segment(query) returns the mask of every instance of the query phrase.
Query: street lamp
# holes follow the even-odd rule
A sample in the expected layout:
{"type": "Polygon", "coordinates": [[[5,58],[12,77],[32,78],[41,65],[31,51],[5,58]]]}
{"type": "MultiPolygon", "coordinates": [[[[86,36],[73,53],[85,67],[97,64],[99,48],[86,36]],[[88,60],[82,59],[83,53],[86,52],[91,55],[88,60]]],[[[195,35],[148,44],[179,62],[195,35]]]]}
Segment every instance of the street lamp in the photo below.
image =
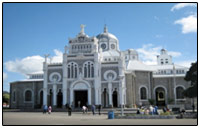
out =
{"type": "Polygon", "coordinates": [[[124,110],[123,105],[123,87],[121,86],[123,86],[122,82],[123,84],[124,75],[121,75],[119,76],[120,80],[120,89],[121,93],[120,91],[121,99],[120,97],[121,101],[121,116],[124,116],[124,112],[123,108],[124,110]]]}
{"type": "Polygon", "coordinates": [[[175,101],[174,99],[175,102],[175,106],[176,104],[176,87],[175,89],[176,85],[176,77],[175,79],[176,75],[176,72],[174,62],[173,65],[173,73],[174,77],[173,75],[174,87],[174,95],[175,101]]]}

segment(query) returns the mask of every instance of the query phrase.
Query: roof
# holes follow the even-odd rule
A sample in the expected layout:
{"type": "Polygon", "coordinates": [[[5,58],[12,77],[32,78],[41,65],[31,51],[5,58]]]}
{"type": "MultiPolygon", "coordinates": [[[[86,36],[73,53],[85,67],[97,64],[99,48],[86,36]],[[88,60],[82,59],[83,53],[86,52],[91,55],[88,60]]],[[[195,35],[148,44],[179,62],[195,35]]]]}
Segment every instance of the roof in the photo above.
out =
{"type": "Polygon", "coordinates": [[[28,75],[33,75],[40,74],[44,74],[43,71],[37,71],[39,72],[35,72],[27,74],[28,75]]]}
{"type": "Polygon", "coordinates": [[[107,33],[102,33],[96,36],[98,39],[102,38],[113,39],[118,40],[116,36],[110,33],[106,32],[107,33]]]}
{"type": "Polygon", "coordinates": [[[136,60],[129,60],[127,66],[127,70],[141,71],[154,71],[154,69],[150,66],[145,64],[140,61],[136,60]]]}
{"type": "Polygon", "coordinates": [[[185,77],[185,74],[174,74],[176,75],[170,74],[163,74],[165,75],[162,74],[160,75],[153,75],[153,78],[160,78],[173,77],[185,77]]]}
{"type": "MultiPolygon", "coordinates": [[[[173,71],[173,67],[174,68],[172,64],[170,65],[152,65],[150,66],[156,70],[168,69],[172,69],[173,71]]],[[[175,65],[175,69],[188,69],[188,68],[183,66],[177,65],[175,65]]]]}
{"type": "Polygon", "coordinates": [[[23,82],[36,82],[43,81],[43,79],[22,79],[24,80],[20,80],[12,82],[10,83],[23,82]]]}

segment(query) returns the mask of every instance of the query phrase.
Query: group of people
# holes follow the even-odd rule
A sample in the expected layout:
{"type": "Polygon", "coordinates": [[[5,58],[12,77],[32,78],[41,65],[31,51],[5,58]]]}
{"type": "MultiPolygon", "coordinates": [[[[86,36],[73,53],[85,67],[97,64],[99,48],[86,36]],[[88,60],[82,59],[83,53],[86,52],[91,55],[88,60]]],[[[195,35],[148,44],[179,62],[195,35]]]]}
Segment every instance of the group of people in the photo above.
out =
{"type": "Polygon", "coordinates": [[[52,110],[52,107],[50,105],[49,107],[46,105],[44,105],[43,108],[43,114],[46,114],[48,111],[48,114],[51,114],[52,110]]]}
{"type": "MultiPolygon", "coordinates": [[[[88,107],[86,106],[82,106],[83,114],[87,113],[88,111],[88,107]]],[[[97,106],[93,105],[91,106],[91,110],[93,114],[94,115],[95,115],[96,107],[97,106]]],[[[100,116],[101,114],[101,105],[98,105],[98,110],[100,116]]]]}
{"type": "Polygon", "coordinates": [[[149,108],[143,106],[137,109],[137,114],[141,114],[150,115],[158,115],[159,114],[158,111],[158,107],[157,106],[153,107],[154,106],[150,105],[149,108]]]}
{"type": "MultiPolygon", "coordinates": [[[[43,105],[43,114],[46,114],[48,111],[48,114],[51,114],[52,110],[52,107],[50,106],[48,107],[47,105],[43,105]]],[[[72,107],[70,105],[66,104],[65,106],[68,112],[68,115],[71,116],[72,112],[72,107]]],[[[88,107],[86,105],[82,106],[83,115],[84,114],[88,112],[88,107]]],[[[92,114],[95,115],[96,107],[97,106],[93,105],[91,107],[92,114]]],[[[100,116],[101,114],[101,105],[98,105],[98,110],[100,116]]]]}

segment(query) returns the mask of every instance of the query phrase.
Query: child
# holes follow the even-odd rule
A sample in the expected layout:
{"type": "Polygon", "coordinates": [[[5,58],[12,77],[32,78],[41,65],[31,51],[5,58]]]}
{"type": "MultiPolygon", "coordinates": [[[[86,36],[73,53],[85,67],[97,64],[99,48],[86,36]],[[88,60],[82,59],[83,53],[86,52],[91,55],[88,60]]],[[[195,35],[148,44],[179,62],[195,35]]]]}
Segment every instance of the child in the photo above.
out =
{"type": "Polygon", "coordinates": [[[52,108],[50,105],[48,109],[48,114],[51,114],[52,108]]]}

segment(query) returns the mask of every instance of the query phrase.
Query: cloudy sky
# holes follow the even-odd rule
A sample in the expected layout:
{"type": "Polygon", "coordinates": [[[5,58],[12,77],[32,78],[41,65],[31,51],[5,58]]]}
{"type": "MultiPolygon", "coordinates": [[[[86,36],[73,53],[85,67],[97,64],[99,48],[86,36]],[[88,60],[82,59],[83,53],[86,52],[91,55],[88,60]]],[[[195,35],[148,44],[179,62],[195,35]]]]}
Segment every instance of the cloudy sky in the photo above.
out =
{"type": "Polygon", "coordinates": [[[125,50],[129,48],[136,49],[139,53],[140,60],[147,64],[156,65],[156,57],[159,53],[161,48],[167,49],[169,54],[173,56],[173,63],[188,67],[193,62],[197,60],[197,5],[193,3],[110,3],[106,4],[102,3],[83,3],[76,4],[70,3],[43,3],[39,3],[30,4],[18,3],[6,4],[4,2],[3,7],[3,84],[3,90],[9,91],[9,83],[17,80],[26,79],[29,73],[37,72],[42,70],[42,63],[44,60],[44,54],[50,54],[51,60],[53,62],[62,62],[62,54],[64,50],[64,46],[68,44],[68,38],[73,38],[80,32],[80,24],[86,24],[85,32],[90,36],[95,36],[103,31],[104,24],[107,24],[109,32],[114,34],[119,40],[120,50],[125,50]]]}

